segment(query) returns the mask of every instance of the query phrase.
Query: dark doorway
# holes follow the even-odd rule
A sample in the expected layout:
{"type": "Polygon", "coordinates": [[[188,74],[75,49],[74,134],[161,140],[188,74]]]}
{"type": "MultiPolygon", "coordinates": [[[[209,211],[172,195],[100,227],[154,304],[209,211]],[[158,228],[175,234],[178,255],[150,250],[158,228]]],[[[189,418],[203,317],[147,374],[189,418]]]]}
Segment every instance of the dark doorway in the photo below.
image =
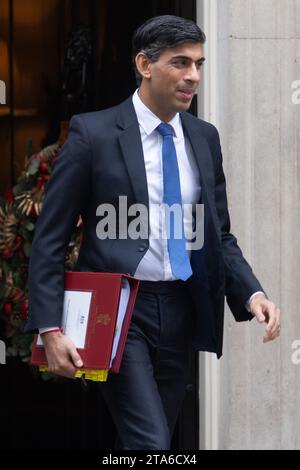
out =
{"type": "Polygon", "coordinates": [[[102,58],[101,65],[98,71],[99,80],[97,84],[98,105],[102,108],[118,103],[127,97],[136,87],[130,52],[131,48],[131,40],[134,30],[147,19],[157,15],[168,14],[173,14],[196,20],[196,9],[194,0],[182,1],[163,0],[145,1],[142,2],[135,0],[128,2],[114,0],[109,2],[107,14],[105,42],[102,58]]]}
{"type": "MultiPolygon", "coordinates": [[[[18,24],[18,15],[26,15],[22,9],[23,0],[4,0],[0,9],[0,35],[4,30],[9,58],[4,78],[8,85],[8,105],[0,114],[0,142],[4,155],[1,162],[0,192],[14,185],[23,166],[24,151],[26,144],[26,136],[33,137],[33,149],[37,151],[40,147],[54,142],[58,137],[61,119],[66,118],[61,91],[63,78],[62,65],[65,43],[68,33],[80,22],[89,26],[92,36],[91,79],[86,111],[113,106],[129,96],[136,87],[130,56],[132,34],[136,27],[149,18],[161,14],[174,14],[196,20],[196,0],[132,0],[128,1],[116,0],[43,0],[43,8],[51,7],[51,14],[36,26],[39,30],[30,28],[30,17],[18,24]],[[25,91],[13,64],[18,62],[18,53],[24,68],[32,68],[43,83],[31,79],[25,91]],[[44,44],[42,49],[30,49],[30,34],[40,35],[44,44]],[[47,54],[47,42],[50,36],[53,40],[52,54],[47,54]],[[28,96],[34,96],[36,101],[31,103],[28,96]],[[9,11],[15,14],[9,18],[9,11]],[[5,2],[10,8],[4,9],[5,2]],[[5,29],[1,27],[7,21],[5,29]]],[[[0,449],[41,450],[58,449],[65,450],[112,449],[116,435],[116,431],[95,383],[89,383],[87,390],[77,381],[44,381],[25,364],[17,358],[9,358],[7,366],[0,366],[0,377],[2,400],[0,415],[1,428],[0,433],[0,449]]],[[[190,379],[181,413],[173,436],[172,449],[198,449],[198,361],[196,353],[191,353],[190,379]]],[[[36,21],[34,8],[29,8],[29,3],[33,5],[36,0],[30,0],[26,6],[28,16],[32,10],[32,24],[36,21]]]]}

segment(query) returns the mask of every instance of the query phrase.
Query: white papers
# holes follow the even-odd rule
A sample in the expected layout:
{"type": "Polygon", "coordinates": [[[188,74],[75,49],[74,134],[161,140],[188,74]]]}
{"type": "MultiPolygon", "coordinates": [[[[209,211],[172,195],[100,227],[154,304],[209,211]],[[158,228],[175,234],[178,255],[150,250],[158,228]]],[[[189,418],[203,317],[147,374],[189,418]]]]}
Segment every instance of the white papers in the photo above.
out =
{"type": "MultiPolygon", "coordinates": [[[[66,290],[64,296],[62,326],[65,335],[69,337],[73,342],[76,348],[84,349],[85,345],[85,341],[90,307],[92,295],[92,292],[80,291],[70,291],[66,290]]],[[[43,344],[40,334],[37,343],[38,346],[42,346],[43,344]]]]}
{"type": "Polygon", "coordinates": [[[126,311],[128,303],[130,296],[130,285],[128,280],[124,278],[122,281],[122,286],[120,295],[120,299],[116,324],[116,328],[113,345],[110,363],[111,368],[113,360],[115,358],[119,342],[126,311]]]}

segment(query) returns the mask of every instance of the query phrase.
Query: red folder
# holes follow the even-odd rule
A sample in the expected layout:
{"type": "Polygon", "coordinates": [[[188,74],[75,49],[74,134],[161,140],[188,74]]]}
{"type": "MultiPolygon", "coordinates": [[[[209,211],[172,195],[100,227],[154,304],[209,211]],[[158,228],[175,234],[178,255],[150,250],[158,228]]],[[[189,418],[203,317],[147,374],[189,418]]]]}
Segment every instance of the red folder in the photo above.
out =
{"type": "MultiPolygon", "coordinates": [[[[83,348],[77,348],[84,364],[82,369],[87,370],[108,370],[113,373],[119,372],[127,335],[139,286],[139,281],[132,277],[124,274],[112,273],[76,272],[65,272],[65,296],[67,291],[91,293],[87,321],[86,331],[83,348]],[[124,279],[128,280],[130,288],[130,293],[120,333],[115,356],[111,364],[111,357],[116,329],[121,290],[124,279]]],[[[31,365],[47,366],[47,362],[44,347],[37,344],[38,335],[35,335],[34,345],[31,358],[31,365]]]]}

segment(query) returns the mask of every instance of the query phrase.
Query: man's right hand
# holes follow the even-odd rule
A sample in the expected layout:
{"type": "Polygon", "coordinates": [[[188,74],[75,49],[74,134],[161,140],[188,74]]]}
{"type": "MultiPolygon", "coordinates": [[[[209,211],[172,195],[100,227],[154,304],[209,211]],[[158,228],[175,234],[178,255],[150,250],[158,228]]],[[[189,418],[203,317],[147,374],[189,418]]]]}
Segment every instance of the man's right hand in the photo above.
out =
{"type": "Polygon", "coordinates": [[[75,346],[71,340],[60,332],[56,331],[45,332],[41,335],[45,349],[49,371],[57,375],[58,375],[70,378],[74,378],[77,369],[83,366],[82,360],[75,346]]]}

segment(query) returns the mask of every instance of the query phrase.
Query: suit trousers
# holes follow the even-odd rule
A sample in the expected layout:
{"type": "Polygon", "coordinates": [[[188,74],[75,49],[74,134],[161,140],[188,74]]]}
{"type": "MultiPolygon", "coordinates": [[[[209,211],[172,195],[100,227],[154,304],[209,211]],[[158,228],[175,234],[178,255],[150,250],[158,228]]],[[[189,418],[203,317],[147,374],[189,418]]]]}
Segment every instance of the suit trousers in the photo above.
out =
{"type": "Polygon", "coordinates": [[[109,374],[107,382],[99,385],[118,432],[116,449],[158,449],[162,450],[170,449],[172,435],[183,400],[188,379],[191,337],[192,329],[191,312],[192,308],[186,284],[182,281],[141,281],[138,295],[129,330],[119,374],[109,374]]]}

